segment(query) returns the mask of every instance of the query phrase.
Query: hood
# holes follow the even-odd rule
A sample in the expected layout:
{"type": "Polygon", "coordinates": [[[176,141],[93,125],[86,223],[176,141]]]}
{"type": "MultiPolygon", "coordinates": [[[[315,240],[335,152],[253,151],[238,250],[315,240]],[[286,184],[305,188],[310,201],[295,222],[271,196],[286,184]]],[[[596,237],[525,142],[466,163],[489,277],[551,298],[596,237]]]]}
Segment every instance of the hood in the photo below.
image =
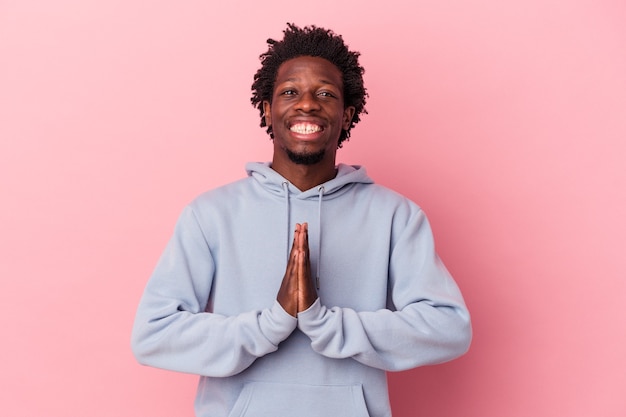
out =
{"type": "MultiPolygon", "coordinates": [[[[280,196],[285,196],[285,184],[288,184],[289,197],[299,199],[317,199],[319,196],[319,187],[315,187],[311,189],[303,191],[299,190],[286,179],[271,168],[269,162],[262,163],[258,162],[253,162],[246,164],[247,175],[253,178],[265,188],[269,191],[280,196]]],[[[339,164],[337,167],[337,173],[336,177],[322,184],[324,198],[332,198],[339,195],[344,191],[347,190],[349,185],[357,183],[373,183],[373,180],[368,176],[364,167],[356,165],[339,164]]]]}

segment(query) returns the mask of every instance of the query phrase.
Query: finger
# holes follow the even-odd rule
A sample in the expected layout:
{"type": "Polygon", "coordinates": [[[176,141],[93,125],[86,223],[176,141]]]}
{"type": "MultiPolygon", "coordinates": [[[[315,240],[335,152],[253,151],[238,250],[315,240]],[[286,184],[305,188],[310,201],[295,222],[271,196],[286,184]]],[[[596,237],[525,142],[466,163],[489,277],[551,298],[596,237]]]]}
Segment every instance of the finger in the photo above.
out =
{"type": "Polygon", "coordinates": [[[301,249],[305,251],[308,257],[309,248],[308,235],[308,223],[304,223],[303,225],[303,229],[301,233],[303,235],[302,238],[302,242],[301,249]]]}
{"type": "Polygon", "coordinates": [[[300,251],[294,248],[292,249],[283,279],[277,295],[277,300],[287,313],[295,317],[298,311],[298,301],[299,285],[298,276],[300,268],[299,265],[299,257],[300,251]]]}
{"type": "Polygon", "coordinates": [[[306,310],[314,303],[317,298],[317,293],[311,277],[310,268],[310,263],[308,255],[305,251],[300,251],[298,259],[298,312],[306,310]]]}
{"type": "Polygon", "coordinates": [[[299,250],[300,242],[300,232],[298,227],[297,226],[294,232],[294,236],[291,249],[289,256],[288,262],[295,262],[295,255],[298,250],[299,250]]]}
{"type": "MultiPolygon", "coordinates": [[[[306,253],[303,251],[298,251],[297,266],[297,272],[298,280],[299,284],[301,284],[306,276],[306,253]]],[[[301,289],[303,285],[299,285],[299,289],[301,289]]]]}
{"type": "Polygon", "coordinates": [[[298,247],[301,250],[309,250],[307,249],[308,243],[307,245],[308,233],[308,224],[303,222],[300,226],[299,232],[299,236],[298,247]]]}

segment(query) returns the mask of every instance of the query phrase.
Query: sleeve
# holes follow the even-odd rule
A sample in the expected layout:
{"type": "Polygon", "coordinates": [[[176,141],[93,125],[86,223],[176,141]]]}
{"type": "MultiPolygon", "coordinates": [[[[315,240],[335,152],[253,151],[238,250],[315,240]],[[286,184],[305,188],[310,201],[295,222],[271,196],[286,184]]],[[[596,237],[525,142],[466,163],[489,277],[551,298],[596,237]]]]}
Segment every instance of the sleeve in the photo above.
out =
{"type": "Polygon", "coordinates": [[[246,312],[236,316],[226,316],[205,312],[214,273],[216,267],[208,245],[192,209],[188,207],[184,211],[177,224],[173,235],[159,261],[146,287],[137,311],[131,338],[131,347],[136,358],[142,364],[165,369],[208,376],[229,376],[239,373],[252,364],[254,360],[276,350],[279,343],[288,337],[296,327],[296,319],[283,310],[277,302],[267,309],[246,312]]]}
{"type": "Polygon", "coordinates": [[[400,227],[394,226],[398,231],[398,236],[393,245],[389,261],[388,284],[393,308],[359,312],[349,308],[333,307],[328,309],[319,299],[308,309],[298,315],[298,326],[311,340],[312,348],[321,355],[333,358],[352,358],[368,366],[391,371],[405,370],[419,366],[444,362],[464,354],[468,350],[472,335],[470,316],[458,287],[436,254],[431,229],[423,212],[419,208],[400,227]]]}

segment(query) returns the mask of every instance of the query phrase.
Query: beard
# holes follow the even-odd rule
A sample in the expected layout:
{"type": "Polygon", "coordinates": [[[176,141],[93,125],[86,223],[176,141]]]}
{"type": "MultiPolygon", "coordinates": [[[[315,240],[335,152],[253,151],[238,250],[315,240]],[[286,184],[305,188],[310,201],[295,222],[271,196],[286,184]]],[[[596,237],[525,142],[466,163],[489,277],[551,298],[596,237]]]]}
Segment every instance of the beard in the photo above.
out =
{"type": "Polygon", "coordinates": [[[318,163],[322,161],[324,157],[325,153],[325,149],[312,153],[300,153],[294,152],[288,149],[285,149],[287,155],[291,161],[297,164],[302,165],[313,165],[318,163]]]}

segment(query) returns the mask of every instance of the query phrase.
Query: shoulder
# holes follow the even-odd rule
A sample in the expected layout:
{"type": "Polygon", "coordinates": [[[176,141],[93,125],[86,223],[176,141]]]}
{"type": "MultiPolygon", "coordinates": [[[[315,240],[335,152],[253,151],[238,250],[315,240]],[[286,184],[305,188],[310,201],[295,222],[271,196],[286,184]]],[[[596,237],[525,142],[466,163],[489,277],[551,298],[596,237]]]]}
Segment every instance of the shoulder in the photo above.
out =
{"type": "Polygon", "coordinates": [[[186,223],[190,222],[199,223],[200,225],[213,224],[217,221],[223,221],[234,208],[240,205],[242,200],[248,199],[251,186],[249,178],[244,178],[206,191],[198,195],[183,207],[179,221],[186,223]]]}
{"type": "Polygon", "coordinates": [[[359,184],[356,190],[357,193],[369,199],[371,203],[380,206],[391,208],[395,210],[422,211],[421,210],[420,206],[412,200],[404,195],[392,189],[382,185],[374,183],[369,184],[359,184]]]}
{"type": "Polygon", "coordinates": [[[230,183],[205,191],[194,198],[188,205],[190,208],[197,209],[207,208],[211,206],[228,204],[233,199],[246,194],[251,187],[251,180],[249,176],[230,183]]]}

